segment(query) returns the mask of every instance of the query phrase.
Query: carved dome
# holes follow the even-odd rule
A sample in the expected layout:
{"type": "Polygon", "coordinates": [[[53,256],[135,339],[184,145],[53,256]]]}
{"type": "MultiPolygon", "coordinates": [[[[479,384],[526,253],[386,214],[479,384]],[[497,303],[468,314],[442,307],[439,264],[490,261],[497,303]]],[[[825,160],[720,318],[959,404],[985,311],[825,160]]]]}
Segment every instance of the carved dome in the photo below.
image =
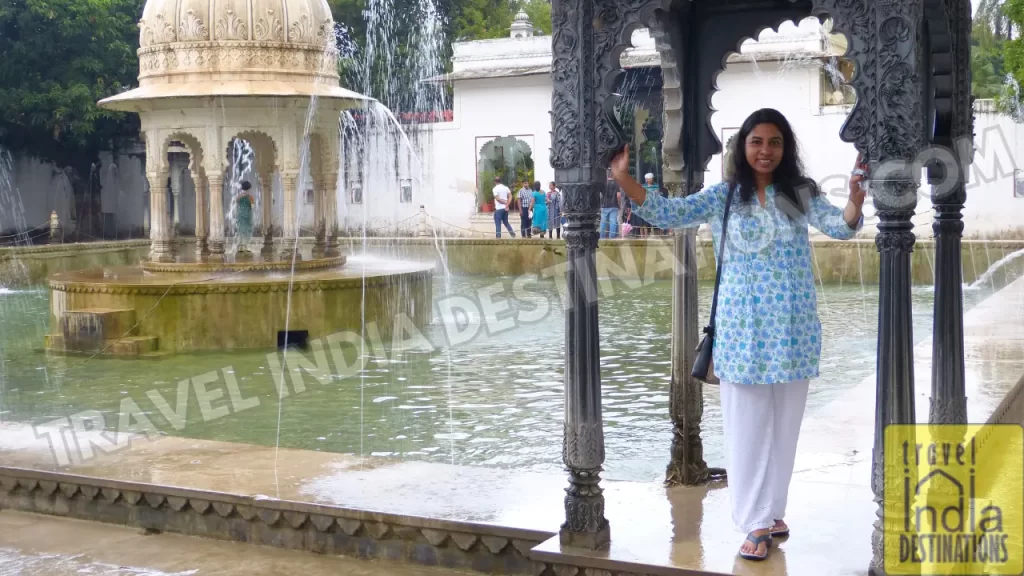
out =
{"type": "Polygon", "coordinates": [[[138,112],[142,101],[164,98],[223,96],[309,96],[315,94],[329,98],[364,100],[363,96],[339,87],[336,53],[325,48],[334,46],[334,23],[326,0],[148,0],[139,23],[139,88],[100,101],[101,107],[138,112]]]}
{"type": "Polygon", "coordinates": [[[205,43],[221,41],[264,42],[287,44],[323,46],[326,37],[333,34],[333,20],[326,0],[150,0],[146,3],[140,25],[140,48],[177,43],[205,43]]]}

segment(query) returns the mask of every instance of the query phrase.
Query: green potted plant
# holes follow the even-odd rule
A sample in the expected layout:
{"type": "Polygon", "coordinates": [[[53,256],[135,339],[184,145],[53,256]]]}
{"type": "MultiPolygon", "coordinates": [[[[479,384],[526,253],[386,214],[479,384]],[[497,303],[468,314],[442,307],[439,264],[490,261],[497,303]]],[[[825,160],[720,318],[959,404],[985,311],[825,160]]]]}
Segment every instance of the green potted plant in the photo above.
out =
{"type": "Polygon", "coordinates": [[[493,182],[495,175],[495,171],[491,169],[480,172],[479,186],[480,210],[485,213],[494,212],[493,182]]]}

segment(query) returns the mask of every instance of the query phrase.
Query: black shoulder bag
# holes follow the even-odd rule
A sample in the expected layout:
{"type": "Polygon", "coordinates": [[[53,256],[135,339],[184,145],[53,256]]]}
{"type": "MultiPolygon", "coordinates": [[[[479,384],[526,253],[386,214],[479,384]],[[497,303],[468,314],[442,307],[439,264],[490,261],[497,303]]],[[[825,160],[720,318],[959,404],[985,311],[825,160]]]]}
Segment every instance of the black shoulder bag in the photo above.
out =
{"type": "Polygon", "coordinates": [[[735,189],[733,186],[727,195],[723,221],[723,227],[720,252],[718,259],[714,292],[709,322],[708,326],[703,329],[705,335],[697,347],[695,359],[691,373],[692,377],[705,383],[715,385],[720,384],[720,380],[715,373],[712,353],[714,345],[716,316],[719,288],[721,279],[727,239],[727,227],[729,218],[731,203],[735,189]]]}

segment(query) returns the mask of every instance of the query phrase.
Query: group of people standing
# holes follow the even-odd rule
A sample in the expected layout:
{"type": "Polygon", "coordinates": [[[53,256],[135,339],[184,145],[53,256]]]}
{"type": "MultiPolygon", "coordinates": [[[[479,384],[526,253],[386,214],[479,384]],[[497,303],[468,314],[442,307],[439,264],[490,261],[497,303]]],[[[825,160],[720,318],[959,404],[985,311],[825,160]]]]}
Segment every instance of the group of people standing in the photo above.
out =
{"type": "Polygon", "coordinates": [[[550,182],[548,190],[543,192],[541,182],[536,181],[531,184],[527,181],[521,182],[521,187],[515,195],[502,182],[501,177],[495,177],[493,192],[495,207],[494,217],[497,238],[501,238],[503,225],[512,237],[516,235],[509,221],[509,211],[519,210],[521,224],[520,233],[523,238],[538,237],[561,238],[561,226],[565,223],[561,213],[562,199],[561,192],[554,182],[550,182]]]}

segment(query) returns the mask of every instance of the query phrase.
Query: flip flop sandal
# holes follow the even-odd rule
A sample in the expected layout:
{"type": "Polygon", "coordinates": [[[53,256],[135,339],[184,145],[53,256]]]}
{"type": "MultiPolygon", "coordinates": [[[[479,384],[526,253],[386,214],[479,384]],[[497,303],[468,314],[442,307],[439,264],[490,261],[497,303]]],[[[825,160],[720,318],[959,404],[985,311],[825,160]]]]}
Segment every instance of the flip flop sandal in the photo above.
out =
{"type": "Polygon", "coordinates": [[[741,550],[739,554],[740,557],[748,560],[757,561],[763,561],[768,557],[772,544],[772,537],[770,533],[755,537],[753,533],[747,534],[747,540],[751,542],[755,545],[755,552],[760,543],[766,543],[766,550],[764,555],[758,555],[755,553],[745,553],[741,550]]]}
{"type": "Polygon", "coordinates": [[[779,530],[771,529],[769,533],[772,537],[789,537],[790,531],[788,525],[786,528],[779,530]]]}

